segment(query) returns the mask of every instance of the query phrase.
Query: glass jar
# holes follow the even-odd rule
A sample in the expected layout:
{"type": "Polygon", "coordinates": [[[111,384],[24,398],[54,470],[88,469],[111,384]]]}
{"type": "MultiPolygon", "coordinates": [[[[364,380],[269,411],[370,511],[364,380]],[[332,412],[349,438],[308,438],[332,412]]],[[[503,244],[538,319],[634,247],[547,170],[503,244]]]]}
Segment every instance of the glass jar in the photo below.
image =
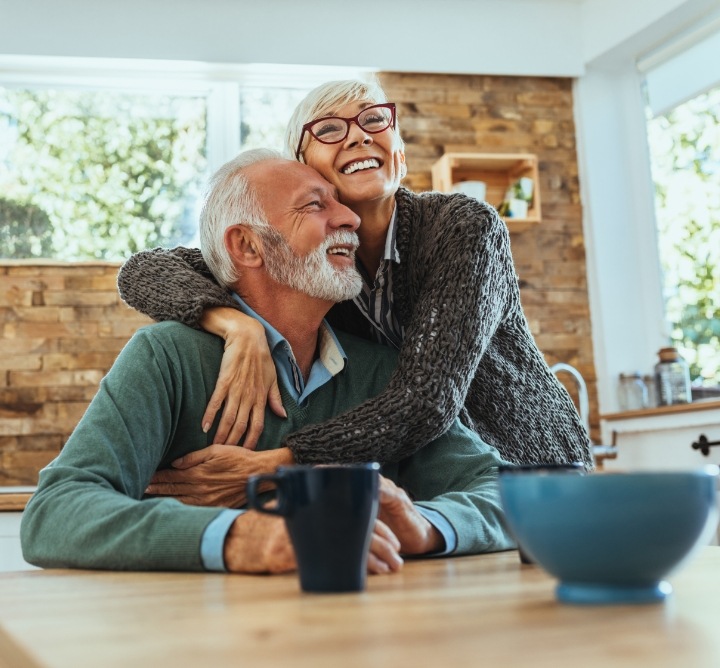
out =
{"type": "Polygon", "coordinates": [[[663,348],[658,352],[659,360],[655,367],[655,375],[659,406],[688,403],[692,400],[689,367],[687,363],[680,355],[677,348],[663,348]]]}
{"type": "Polygon", "coordinates": [[[654,374],[648,374],[643,376],[643,380],[645,384],[647,392],[647,408],[654,408],[658,406],[657,389],[655,378],[654,374]]]}
{"type": "Polygon", "coordinates": [[[620,373],[620,393],[619,397],[621,410],[627,411],[638,410],[648,407],[648,393],[647,388],[642,376],[638,371],[633,373],[620,373]]]}

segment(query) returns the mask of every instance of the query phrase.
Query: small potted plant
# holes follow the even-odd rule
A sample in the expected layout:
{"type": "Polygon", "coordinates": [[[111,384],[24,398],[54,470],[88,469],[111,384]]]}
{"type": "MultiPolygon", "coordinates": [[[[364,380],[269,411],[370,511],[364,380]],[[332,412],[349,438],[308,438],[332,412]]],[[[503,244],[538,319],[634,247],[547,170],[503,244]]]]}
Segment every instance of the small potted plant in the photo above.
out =
{"type": "Polygon", "coordinates": [[[521,177],[512,184],[506,191],[504,200],[498,208],[498,213],[502,216],[510,218],[526,218],[527,216],[529,207],[532,201],[534,183],[532,179],[528,177],[521,177]]]}

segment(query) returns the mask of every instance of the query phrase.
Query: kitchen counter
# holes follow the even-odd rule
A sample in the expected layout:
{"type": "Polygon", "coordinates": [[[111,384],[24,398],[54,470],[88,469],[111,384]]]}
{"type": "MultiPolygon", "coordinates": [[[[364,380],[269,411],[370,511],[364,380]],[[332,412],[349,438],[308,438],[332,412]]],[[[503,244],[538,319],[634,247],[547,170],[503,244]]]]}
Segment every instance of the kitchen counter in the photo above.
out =
{"type": "Polygon", "coordinates": [[[50,668],[152,666],[156,668],[263,666],[292,666],[298,668],[417,666],[477,667],[482,665],[547,667],[620,668],[637,666],[715,668],[720,664],[720,547],[705,547],[681,572],[669,579],[675,591],[665,603],[648,605],[581,607],[559,604],[554,597],[555,581],[535,565],[521,565],[516,551],[476,556],[408,561],[400,574],[370,577],[364,594],[301,594],[296,575],[264,576],[168,573],[125,573],[55,570],[0,574],[0,665],[27,668],[40,665],[50,668]]]}
{"type": "MultiPolygon", "coordinates": [[[[8,571],[33,569],[34,567],[25,562],[22,555],[19,536],[22,512],[36,488],[28,486],[26,487],[0,487],[0,572],[8,571]]],[[[0,668],[5,668],[1,660],[0,668]]]]}
{"type": "Polygon", "coordinates": [[[720,400],[714,399],[710,400],[704,399],[695,402],[665,406],[629,411],[625,411],[601,415],[601,420],[614,421],[632,418],[651,417],[674,415],[680,415],[700,411],[704,411],[720,409],[720,400]]]}
{"type": "Polygon", "coordinates": [[[36,488],[27,486],[29,487],[0,487],[0,511],[23,511],[26,505],[36,488]]]}

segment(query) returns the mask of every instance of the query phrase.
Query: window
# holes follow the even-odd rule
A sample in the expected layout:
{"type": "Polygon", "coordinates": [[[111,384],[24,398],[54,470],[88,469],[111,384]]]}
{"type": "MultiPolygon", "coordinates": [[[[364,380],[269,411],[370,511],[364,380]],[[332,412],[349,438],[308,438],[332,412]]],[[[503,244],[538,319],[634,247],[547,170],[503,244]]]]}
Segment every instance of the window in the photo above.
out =
{"type": "Polygon", "coordinates": [[[197,245],[197,220],[202,193],[209,174],[242,149],[264,146],[282,151],[285,126],[295,106],[310,89],[328,79],[358,76],[359,72],[323,68],[224,66],[146,61],[27,58],[16,57],[11,61],[0,58],[0,259],[50,258],[64,261],[121,260],[138,250],[154,246],[197,245]]]}
{"type": "Polygon", "coordinates": [[[649,119],[648,128],[653,177],[656,190],[656,214],[661,264],[663,268],[667,318],[672,327],[671,336],[690,364],[693,378],[716,384],[720,382],[720,88],[716,88],[676,107],[667,113],[649,119]]]}
{"type": "Polygon", "coordinates": [[[720,56],[720,33],[713,32],[703,40],[695,40],[692,47],[680,51],[650,67],[646,79],[648,134],[653,179],[655,186],[655,206],[660,259],[664,277],[664,294],[671,339],[690,364],[692,377],[697,385],[720,385],[720,97],[719,74],[714,64],[720,56]]]}
{"type": "Polygon", "coordinates": [[[0,258],[52,257],[61,260],[116,260],[147,246],[185,244],[195,235],[196,207],[207,172],[206,147],[206,99],[202,96],[183,96],[158,93],[76,89],[0,87],[0,244],[0,258]]]}

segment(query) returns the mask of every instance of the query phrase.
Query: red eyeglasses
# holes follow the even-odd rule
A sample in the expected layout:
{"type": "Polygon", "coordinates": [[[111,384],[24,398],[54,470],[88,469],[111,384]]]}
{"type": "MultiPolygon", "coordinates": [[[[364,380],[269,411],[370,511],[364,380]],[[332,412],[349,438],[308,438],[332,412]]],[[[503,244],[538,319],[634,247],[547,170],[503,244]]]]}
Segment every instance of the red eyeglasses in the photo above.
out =
{"type": "Polygon", "coordinates": [[[378,134],[391,127],[395,128],[396,118],[396,109],[394,103],[384,103],[367,107],[354,117],[346,118],[331,116],[311,121],[303,125],[300,138],[295,155],[296,159],[299,159],[305,134],[307,131],[312,137],[325,144],[334,144],[343,141],[349,134],[350,124],[354,122],[364,131],[370,134],[378,134]]]}

